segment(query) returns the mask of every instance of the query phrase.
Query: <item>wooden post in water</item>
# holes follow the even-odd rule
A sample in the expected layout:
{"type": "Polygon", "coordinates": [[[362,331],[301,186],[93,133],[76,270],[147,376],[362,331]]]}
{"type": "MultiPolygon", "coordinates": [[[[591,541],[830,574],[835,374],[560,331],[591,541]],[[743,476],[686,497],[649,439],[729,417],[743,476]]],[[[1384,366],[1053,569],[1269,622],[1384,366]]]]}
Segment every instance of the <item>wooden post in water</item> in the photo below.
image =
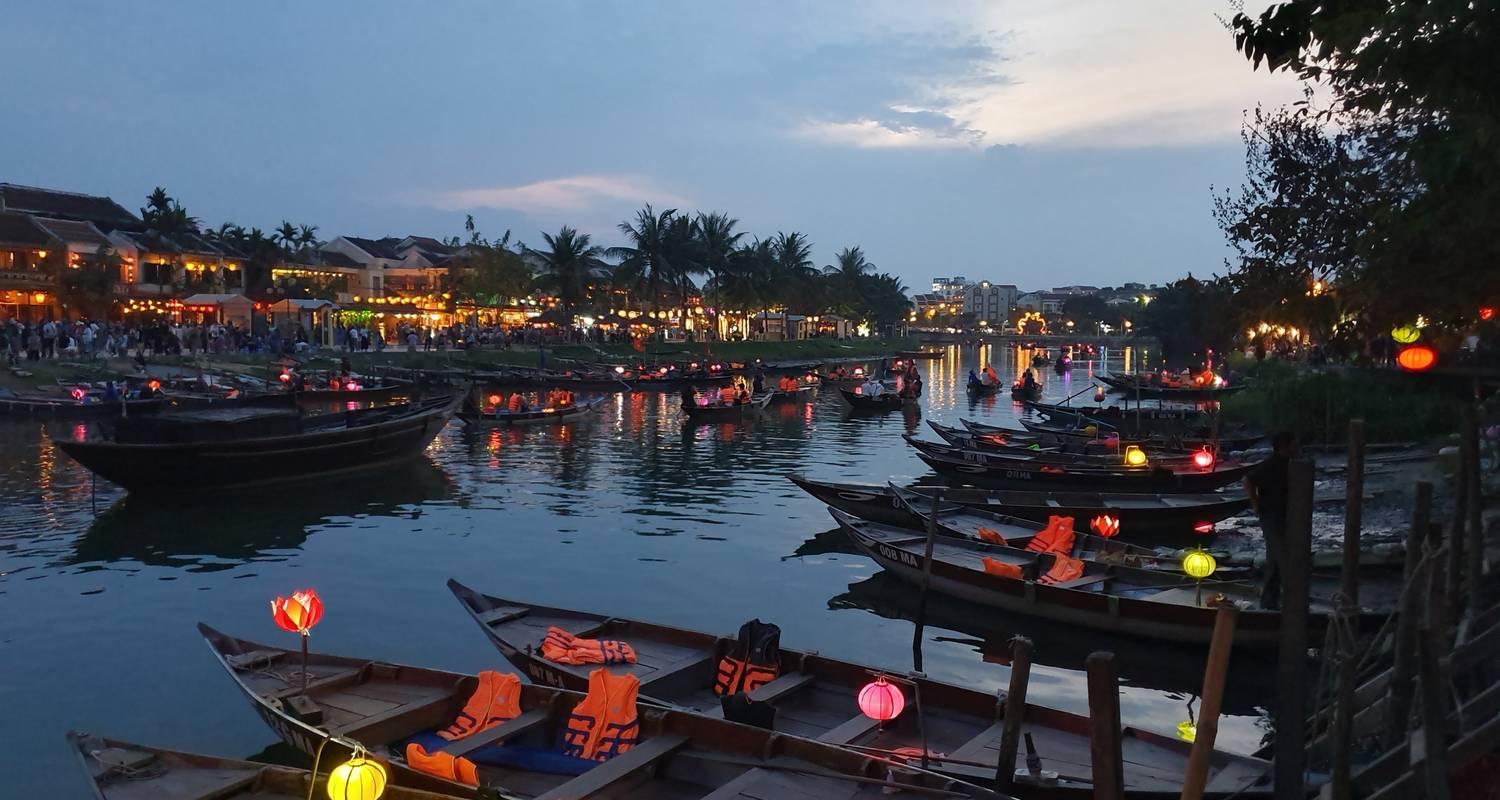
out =
{"type": "Polygon", "coordinates": [[[1461,435],[1466,445],[1468,461],[1466,473],[1468,480],[1466,495],[1467,537],[1464,547],[1465,555],[1465,590],[1467,594],[1467,614],[1470,626],[1474,625],[1484,609],[1481,599],[1482,578],[1485,559],[1484,549],[1482,475],[1479,430],[1479,408],[1472,403],[1465,405],[1461,435]]]}
{"type": "Polygon", "coordinates": [[[1108,652],[1094,652],[1086,661],[1091,747],[1092,774],[1095,800],[1124,800],[1123,763],[1118,688],[1113,654],[1108,652]]]}
{"type": "Polygon", "coordinates": [[[1422,724],[1424,759],[1424,783],[1427,800],[1448,800],[1450,792],[1447,764],[1446,720],[1444,701],[1445,694],[1441,674],[1439,649],[1446,636],[1424,624],[1419,635],[1419,656],[1422,691],[1422,724]]]}
{"type": "Polygon", "coordinates": [[[928,522],[923,564],[923,573],[916,624],[914,629],[913,648],[914,671],[923,672],[922,640],[925,623],[925,615],[931,576],[933,554],[941,494],[941,488],[935,488],[933,492],[930,516],[928,522]]]}
{"type": "Polygon", "coordinates": [[[1313,464],[1308,458],[1295,458],[1289,464],[1287,520],[1285,531],[1281,623],[1282,636],[1279,649],[1277,702],[1275,718],[1276,734],[1273,752],[1274,758],[1275,793],[1277,797],[1301,797],[1305,795],[1306,735],[1306,664],[1308,633],[1310,542],[1313,490],[1313,464]]]}
{"type": "Polygon", "coordinates": [[[1207,780],[1209,763],[1214,751],[1218,722],[1239,609],[1231,604],[1225,604],[1218,607],[1209,651],[1203,686],[1196,733],[1191,748],[1180,800],[1201,800],[1207,780]]]}
{"type": "Polygon", "coordinates": [[[1394,747],[1405,739],[1409,726],[1416,658],[1418,622],[1427,597],[1425,582],[1432,571],[1432,562],[1419,568],[1423,555],[1424,544],[1431,531],[1430,517],[1433,488],[1431,482],[1416,482],[1412,525],[1406,538],[1406,554],[1403,582],[1404,589],[1398,614],[1392,649],[1393,662],[1384,723],[1386,748],[1394,747]]]}
{"type": "MultiPolygon", "coordinates": [[[[1365,422],[1361,419],[1350,420],[1348,431],[1346,473],[1346,499],[1341,586],[1345,606],[1358,615],[1359,571],[1365,444],[1365,422]]],[[[1331,744],[1332,758],[1331,788],[1333,800],[1351,800],[1351,759],[1350,744],[1352,739],[1357,659],[1351,642],[1336,642],[1339,657],[1331,744]]],[[[1341,609],[1336,606],[1333,611],[1336,615],[1341,609]]]]}
{"type": "Polygon", "coordinates": [[[1013,783],[1017,753],[1020,746],[1021,729],[1024,719],[1031,658],[1033,645],[1029,637],[1017,636],[1011,639],[1011,669],[1009,685],[1005,699],[1003,723],[996,774],[996,790],[1003,793],[1008,792],[1013,783]]]}
{"type": "Polygon", "coordinates": [[[1348,447],[1345,477],[1346,481],[1346,493],[1341,590],[1351,605],[1358,607],[1359,562],[1362,519],[1362,506],[1365,460],[1365,422],[1361,419],[1350,420],[1348,431],[1348,447]]]}
{"type": "Polygon", "coordinates": [[[1461,581],[1464,576],[1463,566],[1464,548],[1467,538],[1465,534],[1469,484],[1468,471],[1471,459],[1469,453],[1470,440],[1463,433],[1461,424],[1458,468],[1455,473],[1454,510],[1447,539],[1448,557],[1445,573],[1446,577],[1446,601],[1443,609],[1444,613],[1443,624],[1437,627],[1440,633],[1456,622],[1461,594],[1461,581]]]}

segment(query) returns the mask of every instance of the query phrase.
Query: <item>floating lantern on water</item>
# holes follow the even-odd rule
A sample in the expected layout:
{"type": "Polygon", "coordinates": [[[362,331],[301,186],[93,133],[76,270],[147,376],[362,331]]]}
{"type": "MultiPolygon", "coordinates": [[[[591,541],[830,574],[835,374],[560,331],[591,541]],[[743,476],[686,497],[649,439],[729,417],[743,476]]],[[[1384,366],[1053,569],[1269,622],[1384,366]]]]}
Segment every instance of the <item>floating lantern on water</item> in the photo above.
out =
{"type": "Polygon", "coordinates": [[[1126,465],[1134,467],[1146,466],[1148,462],[1147,455],[1138,445],[1130,445],[1126,447],[1124,458],[1126,465]]]}
{"type": "Polygon", "coordinates": [[[883,676],[877,676],[875,680],[862,688],[858,695],[858,704],[862,713],[871,719],[881,722],[886,722],[900,715],[905,705],[904,695],[899,688],[891,683],[883,676]]]}
{"type": "Polygon", "coordinates": [[[1215,463],[1215,455],[1206,447],[1205,447],[1193,454],[1193,461],[1196,466],[1201,469],[1212,469],[1215,463]]]}
{"type": "Polygon", "coordinates": [[[1391,334],[1392,339],[1397,342],[1403,344],[1410,344],[1414,343],[1420,339],[1421,333],[1419,329],[1413,325],[1403,325],[1392,329],[1391,334]]]}
{"type": "Polygon", "coordinates": [[[1397,355],[1397,363],[1403,369],[1414,372],[1419,372],[1427,370],[1434,366],[1438,357],[1434,349],[1425,345],[1415,345],[1404,349],[1397,355]]]}
{"type": "Polygon", "coordinates": [[[367,758],[363,748],[356,748],[352,758],[330,771],[327,783],[327,793],[330,800],[377,800],[382,796],[387,783],[387,771],[381,764],[367,758]]]}
{"type": "Polygon", "coordinates": [[[302,680],[304,692],[308,681],[307,664],[308,642],[310,631],[320,620],[323,614],[323,604],[314,590],[306,589],[294,593],[288,598],[276,597],[271,603],[273,621],[284,630],[299,634],[301,639],[302,665],[302,680]]]}
{"type": "Polygon", "coordinates": [[[1111,538],[1118,534],[1121,528],[1121,521],[1118,517],[1108,514],[1105,514],[1094,517],[1091,521],[1090,525],[1092,530],[1097,534],[1106,538],[1111,538]]]}

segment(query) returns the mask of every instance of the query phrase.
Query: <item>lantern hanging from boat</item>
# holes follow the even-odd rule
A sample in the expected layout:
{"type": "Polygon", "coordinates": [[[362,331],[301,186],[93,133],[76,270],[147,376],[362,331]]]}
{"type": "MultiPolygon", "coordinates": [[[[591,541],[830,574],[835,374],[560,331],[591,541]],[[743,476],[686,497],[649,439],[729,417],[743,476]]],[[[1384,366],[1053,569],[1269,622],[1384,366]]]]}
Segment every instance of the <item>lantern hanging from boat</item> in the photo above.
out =
{"type": "Polygon", "coordinates": [[[368,758],[362,748],[357,748],[352,758],[330,771],[327,783],[327,793],[330,800],[377,800],[382,796],[387,783],[387,771],[381,764],[368,758]]]}
{"type": "Polygon", "coordinates": [[[1091,520],[1090,527],[1097,535],[1107,538],[1111,538],[1117,535],[1121,528],[1121,521],[1119,517],[1108,514],[1103,514],[1095,517],[1091,520]]]}
{"type": "Polygon", "coordinates": [[[1193,458],[1194,465],[1201,469],[1212,469],[1215,463],[1215,456],[1208,447],[1205,447],[1194,453],[1193,458]]]}
{"type": "Polygon", "coordinates": [[[894,719],[901,714],[905,705],[904,696],[900,688],[886,680],[885,676],[877,676],[875,680],[862,688],[858,695],[858,704],[862,713],[871,719],[881,722],[885,722],[894,719]]]}
{"type": "Polygon", "coordinates": [[[292,378],[291,379],[291,374],[287,371],[283,370],[279,376],[279,380],[283,383],[290,383],[292,378]]]}
{"type": "Polygon", "coordinates": [[[1146,466],[1149,461],[1144,451],[1137,445],[1130,445],[1125,448],[1124,461],[1127,466],[1136,467],[1146,466]]]}
{"type": "Polygon", "coordinates": [[[1201,535],[1208,535],[1214,532],[1215,527],[1213,522],[1205,521],[1197,522],[1193,527],[1194,532],[1201,535]]]}
{"type": "Polygon", "coordinates": [[[87,394],[85,390],[79,387],[74,387],[70,393],[75,401],[82,402],[85,398],[87,394]]]}
{"type": "Polygon", "coordinates": [[[490,394],[487,399],[490,405],[494,406],[498,406],[502,399],[500,395],[496,394],[490,394]]]}
{"type": "Polygon", "coordinates": [[[1177,727],[1177,732],[1179,739],[1188,742],[1193,742],[1196,740],[1197,730],[1196,724],[1189,720],[1180,722],[1177,727]]]}
{"type": "Polygon", "coordinates": [[[273,619],[278,626],[287,631],[307,636],[312,628],[319,622],[323,613],[323,604],[314,590],[307,589],[295,592],[288,598],[277,597],[271,603],[273,619]]]}
{"type": "Polygon", "coordinates": [[[152,379],[147,382],[148,389],[154,392],[160,390],[162,385],[160,381],[156,379],[152,379]]]}
{"type": "Polygon", "coordinates": [[[1200,581],[1212,576],[1217,566],[1216,561],[1210,553],[1201,549],[1195,549],[1185,555],[1182,562],[1183,571],[1190,577],[1200,581]]]}
{"type": "Polygon", "coordinates": [[[1421,333],[1419,329],[1413,325],[1403,325],[1392,329],[1391,334],[1392,339],[1398,343],[1403,344],[1410,344],[1414,343],[1420,339],[1421,333]]]}
{"type": "Polygon", "coordinates": [[[1096,387],[1093,397],[1096,403],[1102,403],[1105,399],[1105,391],[1103,387],[1096,387]]]}
{"type": "Polygon", "coordinates": [[[1489,321],[1494,318],[1496,311],[1494,307],[1486,306],[1478,308],[1478,318],[1482,321],[1489,321]]]}
{"type": "Polygon", "coordinates": [[[1397,357],[1397,363],[1404,370],[1415,372],[1426,371],[1436,364],[1438,356],[1434,349],[1425,345],[1415,345],[1401,350],[1397,357]]]}

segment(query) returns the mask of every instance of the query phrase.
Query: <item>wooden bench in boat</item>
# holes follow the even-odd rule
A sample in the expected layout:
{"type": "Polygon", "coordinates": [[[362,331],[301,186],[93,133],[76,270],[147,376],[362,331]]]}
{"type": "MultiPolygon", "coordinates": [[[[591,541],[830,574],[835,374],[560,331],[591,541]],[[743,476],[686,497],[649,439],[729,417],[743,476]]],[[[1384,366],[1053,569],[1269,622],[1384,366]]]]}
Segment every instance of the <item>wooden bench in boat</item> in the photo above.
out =
{"type": "Polygon", "coordinates": [[[818,736],[817,741],[832,744],[848,744],[865,735],[872,730],[879,726],[879,722],[861,713],[832,729],[818,736]]]}
{"type": "Polygon", "coordinates": [[[998,750],[999,740],[1004,728],[1004,723],[1003,719],[996,722],[989,727],[954,750],[948,757],[958,761],[988,762],[995,759],[988,752],[992,743],[998,750]]]}
{"type": "Polygon", "coordinates": [[[712,684],[717,660],[712,652],[699,652],[665,667],[653,673],[641,683],[640,692],[656,697],[671,696],[712,684]]]}
{"type": "Polygon", "coordinates": [[[546,710],[534,709],[496,726],[451,743],[441,748],[441,752],[457,757],[465,756],[476,750],[489,745],[501,743],[547,722],[550,716],[546,710]]]}
{"type": "Polygon", "coordinates": [[[1046,584],[1056,588],[1080,589],[1104,582],[1110,579],[1111,576],[1105,575],[1088,575],[1075,579],[1050,584],[1046,584]]]}
{"type": "Polygon", "coordinates": [[[757,688],[749,693],[749,699],[758,702],[775,702],[813,683],[816,679],[811,674],[799,672],[783,674],[770,682],[757,688]]]}
{"type": "Polygon", "coordinates": [[[688,744],[690,740],[682,735],[664,735],[650,738],[622,754],[539,796],[534,800],[578,800],[598,793],[667,757],[688,744]]]}

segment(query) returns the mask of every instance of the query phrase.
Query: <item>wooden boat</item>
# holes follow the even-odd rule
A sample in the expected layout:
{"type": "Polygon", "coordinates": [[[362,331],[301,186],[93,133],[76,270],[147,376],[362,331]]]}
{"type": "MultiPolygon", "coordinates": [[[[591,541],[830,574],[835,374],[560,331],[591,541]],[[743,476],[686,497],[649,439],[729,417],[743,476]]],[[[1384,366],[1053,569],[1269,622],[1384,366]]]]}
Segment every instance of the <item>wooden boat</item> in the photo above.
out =
{"type": "MultiPolygon", "coordinates": [[[[942,502],[995,512],[1034,522],[1044,522],[1052,515],[1074,516],[1076,520],[1092,520],[1095,516],[1108,515],[1119,519],[1122,534],[1131,535],[1142,532],[1183,534],[1195,539],[1201,536],[1196,530],[1201,526],[1211,530],[1214,524],[1249,509],[1249,499],[1241,495],[1215,494],[1166,494],[982,490],[943,487],[942,502]]],[[[891,525],[915,527],[916,523],[888,486],[823,482],[789,475],[791,481],[820,501],[860,518],[891,525]]],[[[914,490],[925,495],[933,489],[919,488],[914,490]]]]}
{"type": "Polygon", "coordinates": [[[943,444],[918,440],[906,434],[905,439],[918,451],[919,457],[939,472],[968,482],[1005,488],[1028,486],[1040,489],[1080,489],[1085,491],[1146,492],[1208,492],[1240,480],[1258,464],[1244,464],[1216,469],[1175,471],[1160,467],[1096,467],[1054,463],[1039,459],[962,449],[943,444]]]}
{"type": "Polygon", "coordinates": [[[353,379],[358,389],[338,388],[329,388],[330,381],[324,381],[322,388],[307,388],[291,392],[299,402],[336,402],[385,400],[400,394],[407,394],[413,391],[412,381],[386,377],[376,379],[360,378],[353,379]]]}
{"type": "MultiPolygon", "coordinates": [[[[929,426],[950,445],[957,448],[986,451],[1004,455],[1029,455],[1041,460],[1097,466],[1114,466],[1122,464],[1121,446],[1105,441],[1057,440],[1045,442],[1026,431],[1012,432],[1002,435],[979,435],[965,429],[952,428],[929,421],[929,426]]],[[[1201,451],[1152,446],[1145,449],[1152,464],[1181,469],[1195,467],[1195,459],[1201,451]]],[[[1219,466],[1230,466],[1234,463],[1232,459],[1214,457],[1219,466]]]]}
{"type": "Polygon", "coordinates": [[[1196,408],[1186,407],[1143,407],[1139,409],[1116,406],[1072,406],[1031,401],[1025,405],[1050,421],[1065,424],[1088,424],[1080,421],[1084,419],[1118,428],[1131,423],[1137,419],[1171,421],[1179,423],[1193,423],[1197,426],[1206,426],[1209,422],[1206,413],[1196,408]]]}
{"type": "Polygon", "coordinates": [[[551,407],[521,412],[514,412],[498,407],[487,413],[472,407],[461,408],[455,415],[466,425],[499,425],[504,426],[554,424],[577,421],[600,407],[606,398],[598,397],[563,407],[551,407]]]}
{"type": "Polygon", "coordinates": [[[971,380],[966,382],[966,390],[968,394],[975,396],[988,396],[996,394],[1000,388],[1000,384],[994,384],[971,380]]]}
{"type": "Polygon", "coordinates": [[[945,358],[946,351],[920,350],[913,351],[903,351],[898,354],[900,357],[913,360],[935,360],[945,358]]]}
{"type": "Polygon", "coordinates": [[[748,402],[725,405],[700,405],[684,403],[681,407],[687,421],[697,423],[731,421],[739,420],[765,408],[771,399],[771,393],[767,392],[755,396],[748,402]]]}
{"type": "MultiPolygon", "coordinates": [[[[1170,550],[1159,552],[1154,549],[1088,533],[1092,518],[1074,518],[1074,542],[1067,555],[1089,562],[1182,575],[1181,556],[1170,550]]],[[[990,511],[944,502],[940,499],[935,520],[936,530],[953,537],[983,541],[980,531],[984,529],[998,533],[1009,547],[1025,550],[1035,536],[1047,527],[1045,523],[1026,520],[990,511]]],[[[931,496],[898,487],[893,484],[889,487],[906,508],[916,524],[923,529],[934,519],[931,496]]],[[[1224,554],[1217,554],[1221,560],[1215,574],[1244,576],[1249,570],[1245,564],[1231,565],[1224,563],[1224,554]]]]}
{"type": "Polygon", "coordinates": [[[1125,378],[1109,375],[1096,375],[1094,377],[1113,391],[1146,398],[1172,399],[1202,401],[1216,400],[1245,388],[1244,383],[1220,387],[1198,386],[1165,386],[1142,381],[1138,378],[1125,378]]]}
{"type": "Polygon", "coordinates": [[[413,404],[304,417],[293,412],[270,409],[234,409],[164,415],[115,426],[112,439],[53,440],[60,449],[96,474],[134,493],[165,493],[248,488],[278,483],[329,477],[385,467],[394,462],[418,456],[448,422],[466,393],[460,393],[413,404]]]}
{"type": "MultiPolygon", "coordinates": [[[[485,595],[450,579],[449,588],[499,651],[536,683],[578,690],[586,687],[589,668],[555,663],[542,659],[536,651],[549,626],[555,626],[580,636],[628,641],[637,654],[638,664],[614,667],[640,678],[640,701],[717,716],[722,713],[720,697],[714,693],[715,667],[737,639],[612,616],[536,605],[485,595]]],[[[867,753],[922,753],[922,739],[913,712],[881,727],[859,713],[856,694],[880,671],[813,652],[781,648],[779,678],[750,693],[751,699],[769,703],[775,710],[775,728],[780,734],[820,741],[867,753]]],[[[959,778],[986,784],[993,780],[1004,711],[1004,697],[914,675],[900,676],[918,684],[926,719],[930,767],[959,778]]],[[[1088,717],[1027,703],[1022,730],[1034,741],[1044,769],[1062,773],[1052,787],[1022,773],[1015,791],[1027,798],[1092,797],[1088,717]]],[[[1128,727],[1123,730],[1125,789],[1130,798],[1179,797],[1189,745],[1173,737],[1128,727]]],[[[1243,789],[1251,796],[1268,793],[1268,762],[1216,751],[1210,769],[1209,796],[1225,796],[1243,789]]],[[[1016,763],[1026,763],[1023,751],[1016,763]]]]}
{"type": "Polygon", "coordinates": [[[1052,365],[1055,373],[1059,375],[1066,375],[1070,373],[1072,366],[1072,359],[1062,354],[1055,360],[1052,365]]]}
{"type": "MultiPolygon", "coordinates": [[[[1188,431],[1171,434],[1160,433],[1153,435],[1126,435],[1121,437],[1124,444],[1134,443],[1149,447],[1191,449],[1206,447],[1217,447],[1222,451],[1244,450],[1253,447],[1263,439],[1263,435],[1227,430],[1216,436],[1211,430],[1193,429],[1188,431]]],[[[1045,424],[1021,419],[1021,424],[1030,432],[1058,441],[1098,440],[1101,435],[1100,429],[1076,428],[1045,424]]],[[[965,420],[964,425],[977,433],[987,427],[977,424],[971,426],[965,420]]]]}
{"type": "Polygon", "coordinates": [[[794,391],[776,389],[765,392],[769,395],[768,405],[775,405],[810,401],[816,391],[817,387],[809,385],[801,386],[794,391]]]}
{"type": "Polygon", "coordinates": [[[829,373],[819,373],[817,377],[821,385],[831,387],[851,389],[862,384],[867,381],[869,375],[862,373],[857,375],[849,374],[841,376],[829,373]]]}
{"type": "Polygon", "coordinates": [[[1038,384],[1033,384],[1030,388],[1022,384],[1016,384],[1011,387],[1010,393],[1013,400],[1027,401],[1040,399],[1042,392],[1042,387],[1038,384]]]}
{"type": "MultiPolygon", "coordinates": [[[[475,676],[357,658],[318,654],[308,656],[308,690],[301,690],[302,669],[298,652],[234,638],[201,624],[199,628],[211,650],[262,719],[286,743],[311,756],[323,747],[323,759],[338,763],[348,756],[350,739],[389,764],[391,784],[467,797],[496,792],[545,800],[588,797],[711,798],[716,800],[806,796],[838,798],[897,796],[993,796],[988,791],[945,776],[824,743],[687,712],[638,704],[639,740],[635,747],[576,776],[535,771],[519,764],[524,757],[563,759],[554,748],[569,713],[585,696],[581,693],[535,684],[522,685],[519,717],[443,747],[444,752],[476,762],[480,788],[470,787],[415,770],[406,764],[404,741],[454,721],[478,685],[475,676]]],[[[679,680],[713,679],[714,662],[680,664],[679,680]]]]}
{"type": "Polygon", "coordinates": [[[905,399],[893,391],[887,391],[875,397],[858,394],[849,389],[839,388],[840,395],[847,406],[855,411],[886,412],[900,410],[908,403],[915,404],[915,399],[905,399]]]}
{"type": "MultiPolygon", "coordinates": [[[[122,401],[105,401],[86,396],[83,400],[68,397],[38,393],[20,394],[6,390],[0,392],[0,414],[19,416],[29,416],[59,419],[81,419],[119,417],[122,413],[122,401]]],[[[126,415],[156,412],[166,406],[166,397],[158,396],[153,398],[123,401],[126,415]]]]}
{"type": "MultiPolygon", "coordinates": [[[[325,761],[313,786],[308,786],[313,775],[304,769],[169,750],[71,731],[68,740],[80,759],[97,800],[305,800],[311,787],[313,797],[326,797],[327,771],[339,763],[325,761]]],[[[382,796],[386,800],[455,800],[456,796],[389,785],[382,796]]]]}
{"type": "MultiPolygon", "coordinates": [[[[1123,635],[1207,645],[1218,609],[1199,603],[1199,588],[1205,600],[1220,596],[1241,606],[1234,642],[1241,647],[1275,647],[1280,638],[1281,613],[1257,608],[1258,589],[1244,584],[1206,581],[1199,587],[1182,577],[1142,570],[1128,570],[1095,562],[1086,564],[1083,577],[1050,585],[1038,579],[1050,569],[1054,557],[939,534],[933,549],[930,589],[967,601],[1051,621],[1106,630],[1123,635]],[[981,560],[985,557],[1022,569],[1022,580],[986,573],[981,560]]],[[[885,569],[918,586],[922,582],[926,536],[911,530],[860,520],[831,508],[830,513],[858,547],[885,569]]],[[[1326,621],[1326,607],[1310,614],[1309,625],[1320,633],[1326,621]]]]}

